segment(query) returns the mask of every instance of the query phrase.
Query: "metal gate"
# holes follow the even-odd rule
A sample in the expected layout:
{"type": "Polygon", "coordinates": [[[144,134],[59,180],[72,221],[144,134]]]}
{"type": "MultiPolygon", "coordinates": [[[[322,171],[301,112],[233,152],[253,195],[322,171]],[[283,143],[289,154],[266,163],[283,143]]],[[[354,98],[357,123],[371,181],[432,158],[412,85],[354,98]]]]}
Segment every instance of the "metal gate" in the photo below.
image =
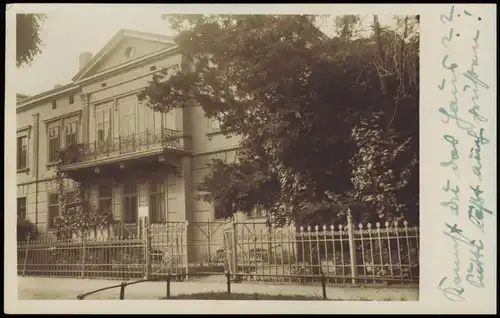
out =
{"type": "Polygon", "coordinates": [[[188,221],[179,221],[155,223],[150,224],[148,218],[142,218],[140,228],[141,237],[145,242],[145,247],[146,251],[145,256],[145,277],[150,278],[158,278],[172,274],[180,275],[179,279],[187,278],[188,270],[187,247],[187,231],[188,221]]]}

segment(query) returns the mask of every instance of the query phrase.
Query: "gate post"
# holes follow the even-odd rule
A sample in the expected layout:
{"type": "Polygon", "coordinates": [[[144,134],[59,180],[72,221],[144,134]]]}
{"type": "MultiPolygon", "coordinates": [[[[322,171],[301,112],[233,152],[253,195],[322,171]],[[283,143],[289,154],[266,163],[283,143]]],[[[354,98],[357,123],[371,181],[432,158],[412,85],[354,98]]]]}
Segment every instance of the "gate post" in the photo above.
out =
{"type": "Polygon", "coordinates": [[[143,232],[142,230],[143,239],[145,243],[144,257],[145,263],[145,274],[144,279],[149,279],[151,274],[151,259],[150,255],[151,247],[151,236],[149,223],[148,216],[142,216],[141,219],[142,226],[143,232]]]}
{"type": "Polygon", "coordinates": [[[232,262],[233,268],[232,270],[234,276],[237,272],[237,263],[238,259],[237,252],[237,224],[233,219],[231,224],[232,228],[231,230],[232,238],[232,262]]]}
{"type": "Polygon", "coordinates": [[[348,211],[347,220],[348,236],[349,250],[351,263],[350,264],[351,270],[352,284],[356,284],[357,271],[356,260],[355,246],[353,229],[352,216],[352,215],[349,208],[348,211]]]}

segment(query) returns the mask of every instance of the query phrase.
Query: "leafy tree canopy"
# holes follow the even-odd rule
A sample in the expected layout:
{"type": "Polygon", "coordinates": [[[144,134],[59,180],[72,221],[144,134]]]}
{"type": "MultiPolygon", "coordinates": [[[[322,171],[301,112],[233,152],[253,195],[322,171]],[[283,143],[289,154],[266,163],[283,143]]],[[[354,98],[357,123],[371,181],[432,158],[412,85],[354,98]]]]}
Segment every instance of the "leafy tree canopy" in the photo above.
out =
{"type": "Polygon", "coordinates": [[[329,39],[315,25],[318,16],[270,15],[189,15],[168,18],[173,28],[179,31],[176,41],[190,64],[171,76],[155,76],[140,97],[153,109],[165,112],[174,107],[201,106],[208,117],[220,119],[222,133],[241,135],[241,147],[235,163],[216,161],[198,189],[204,192],[204,200],[223,202],[230,207],[230,213],[237,211],[249,212],[257,206],[266,208],[272,221],[279,224],[292,220],[302,223],[321,222],[344,222],[346,208],[350,207],[356,220],[367,221],[402,219],[418,221],[418,136],[419,46],[418,23],[414,17],[397,18],[394,28],[382,27],[374,15],[371,31],[365,35],[358,31],[361,25],[359,16],[345,16],[334,19],[338,36],[329,39]]]}
{"type": "Polygon", "coordinates": [[[16,14],[16,64],[18,68],[26,64],[30,64],[36,55],[40,54],[43,43],[40,36],[41,29],[46,19],[46,15],[42,14],[34,14],[31,13],[27,14],[16,14]]]}

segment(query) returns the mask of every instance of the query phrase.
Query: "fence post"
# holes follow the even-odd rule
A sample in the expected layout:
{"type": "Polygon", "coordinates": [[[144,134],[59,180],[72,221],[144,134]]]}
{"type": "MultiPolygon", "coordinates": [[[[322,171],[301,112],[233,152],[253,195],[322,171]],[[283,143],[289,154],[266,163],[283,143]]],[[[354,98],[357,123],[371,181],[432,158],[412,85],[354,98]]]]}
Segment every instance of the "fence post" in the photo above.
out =
{"type": "Polygon", "coordinates": [[[326,278],[324,274],[322,274],[321,281],[322,289],[323,299],[325,300],[327,299],[326,288],[326,278]]]}
{"type": "Polygon", "coordinates": [[[26,268],[27,268],[28,258],[29,244],[31,239],[31,235],[29,232],[27,235],[26,243],[25,254],[23,267],[22,276],[25,276],[26,268]]]}
{"type": "Polygon", "coordinates": [[[231,291],[231,273],[230,271],[226,271],[226,277],[227,287],[227,291],[230,295],[231,291]]]}
{"type": "Polygon", "coordinates": [[[150,228],[148,220],[148,217],[144,217],[143,220],[143,233],[145,240],[145,279],[149,279],[151,274],[151,259],[150,255],[151,247],[151,241],[150,228]]]}
{"type": "Polygon", "coordinates": [[[127,283],[126,282],[122,282],[120,288],[120,300],[124,300],[125,298],[125,288],[127,285],[127,283]]]}
{"type": "Polygon", "coordinates": [[[167,275],[166,284],[166,299],[169,299],[170,297],[170,289],[171,285],[170,287],[171,279],[171,274],[169,274],[167,275]]]}
{"type": "Polygon", "coordinates": [[[347,220],[348,236],[349,250],[351,263],[350,264],[351,269],[352,283],[355,284],[356,282],[357,272],[356,259],[355,246],[353,229],[352,216],[352,215],[349,208],[348,211],[347,220]]]}
{"type": "Polygon", "coordinates": [[[233,219],[232,222],[232,247],[233,251],[232,252],[233,268],[231,269],[234,274],[238,273],[237,272],[237,260],[238,262],[237,255],[237,224],[233,219]]]}
{"type": "Polygon", "coordinates": [[[84,231],[83,233],[82,231],[82,262],[81,273],[80,277],[83,278],[85,277],[85,270],[86,252],[86,234],[88,234],[84,231]]]}
{"type": "Polygon", "coordinates": [[[208,267],[211,267],[211,234],[212,236],[211,229],[210,218],[208,218],[208,227],[207,231],[208,235],[208,267]]]}

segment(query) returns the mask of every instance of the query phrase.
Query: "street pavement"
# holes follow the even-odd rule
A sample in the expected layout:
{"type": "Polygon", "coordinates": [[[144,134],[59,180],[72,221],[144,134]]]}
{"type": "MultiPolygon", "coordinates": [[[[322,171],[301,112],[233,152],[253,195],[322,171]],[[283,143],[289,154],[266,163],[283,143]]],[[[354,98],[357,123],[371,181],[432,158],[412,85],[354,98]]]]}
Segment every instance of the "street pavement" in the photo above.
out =
{"type": "MultiPolygon", "coordinates": [[[[118,280],[107,280],[64,278],[23,277],[18,276],[18,300],[76,300],[77,295],[113,285],[117,285],[122,282],[118,280]]],[[[364,286],[366,287],[327,287],[327,299],[342,300],[371,300],[414,301],[418,300],[418,289],[398,287],[390,288],[364,286]]],[[[321,286],[295,285],[274,285],[251,283],[243,283],[231,283],[231,291],[235,293],[258,293],[276,295],[300,295],[322,297],[321,286]]],[[[125,290],[125,299],[150,300],[160,299],[166,295],[166,282],[146,282],[128,286],[125,290]]],[[[226,284],[221,281],[209,282],[201,281],[191,282],[171,282],[171,295],[199,293],[204,292],[223,292],[227,290],[226,284]]],[[[100,292],[85,298],[89,300],[104,299],[108,300],[119,299],[120,287],[100,292]]]]}

